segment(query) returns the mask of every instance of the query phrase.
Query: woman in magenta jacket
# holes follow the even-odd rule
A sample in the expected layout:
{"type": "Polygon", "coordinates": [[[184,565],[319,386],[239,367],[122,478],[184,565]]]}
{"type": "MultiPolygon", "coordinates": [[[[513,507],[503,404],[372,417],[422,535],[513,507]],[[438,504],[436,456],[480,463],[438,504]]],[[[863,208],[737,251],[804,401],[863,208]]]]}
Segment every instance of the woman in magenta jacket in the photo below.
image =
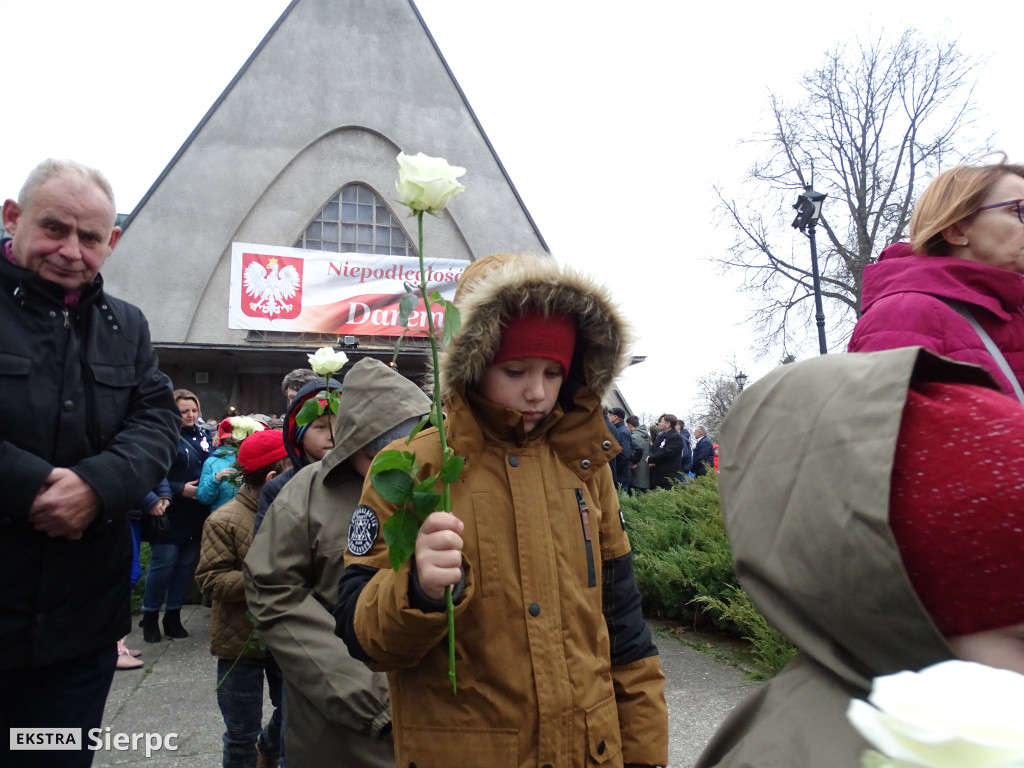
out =
{"type": "Polygon", "coordinates": [[[1015,398],[1014,387],[963,312],[967,311],[993,340],[1019,382],[1024,382],[1024,181],[1024,166],[1007,163],[979,166],[960,166],[941,173],[923,193],[910,221],[911,243],[897,243],[883,250],[878,263],[864,268],[862,292],[862,315],[855,328],[848,350],[855,353],[919,345],[956,360],[977,364],[991,373],[1005,393],[1015,398]]]}

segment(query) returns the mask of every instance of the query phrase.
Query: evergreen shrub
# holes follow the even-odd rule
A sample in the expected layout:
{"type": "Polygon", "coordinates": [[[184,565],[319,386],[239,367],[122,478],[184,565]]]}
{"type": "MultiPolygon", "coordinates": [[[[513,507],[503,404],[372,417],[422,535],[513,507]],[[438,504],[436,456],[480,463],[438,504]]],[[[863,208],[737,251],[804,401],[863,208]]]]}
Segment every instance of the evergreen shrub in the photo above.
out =
{"type": "Polygon", "coordinates": [[[696,629],[718,629],[751,642],[755,660],[769,672],[777,672],[796,652],[784,637],[767,623],[740,587],[734,574],[731,551],[721,516],[716,474],[712,473],[668,489],[658,489],[633,497],[620,497],[632,548],[637,581],[647,615],[686,623],[696,629]]]}

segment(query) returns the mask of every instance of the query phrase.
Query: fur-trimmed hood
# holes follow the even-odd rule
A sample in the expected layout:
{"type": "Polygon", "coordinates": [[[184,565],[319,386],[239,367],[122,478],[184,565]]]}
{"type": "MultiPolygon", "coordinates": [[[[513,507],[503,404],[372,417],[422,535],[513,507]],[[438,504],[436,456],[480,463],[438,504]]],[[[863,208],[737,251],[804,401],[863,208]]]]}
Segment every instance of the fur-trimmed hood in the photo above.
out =
{"type": "Polygon", "coordinates": [[[446,398],[475,388],[500,346],[503,329],[510,319],[528,312],[538,312],[546,316],[560,314],[576,319],[577,336],[572,365],[563,388],[564,393],[584,386],[602,401],[610,391],[616,378],[628,365],[632,335],[626,323],[617,310],[608,290],[572,269],[560,266],[553,259],[522,255],[514,257],[488,257],[494,262],[483,269],[467,270],[460,281],[458,303],[461,314],[461,331],[441,354],[439,362],[442,395],[446,398]]]}

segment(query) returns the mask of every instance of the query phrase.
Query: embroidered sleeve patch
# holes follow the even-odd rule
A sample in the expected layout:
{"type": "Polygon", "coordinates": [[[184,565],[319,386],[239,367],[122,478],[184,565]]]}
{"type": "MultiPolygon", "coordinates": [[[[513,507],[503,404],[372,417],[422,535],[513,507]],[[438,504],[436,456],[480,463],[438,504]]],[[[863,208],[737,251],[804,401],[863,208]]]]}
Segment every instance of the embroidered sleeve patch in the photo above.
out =
{"type": "Polygon", "coordinates": [[[348,533],[348,551],[355,556],[364,556],[369,552],[377,538],[380,528],[378,519],[374,510],[366,505],[359,505],[353,512],[348,533]]]}

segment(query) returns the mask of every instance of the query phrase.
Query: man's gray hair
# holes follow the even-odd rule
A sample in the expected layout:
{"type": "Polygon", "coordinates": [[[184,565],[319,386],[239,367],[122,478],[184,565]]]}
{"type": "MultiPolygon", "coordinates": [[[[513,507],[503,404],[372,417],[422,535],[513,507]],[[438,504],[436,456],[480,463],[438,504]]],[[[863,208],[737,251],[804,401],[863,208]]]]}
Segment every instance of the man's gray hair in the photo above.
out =
{"type": "Polygon", "coordinates": [[[291,371],[282,379],[281,390],[282,394],[287,395],[289,388],[297,392],[307,383],[314,380],[319,377],[315,372],[307,368],[299,368],[291,371]]]}
{"type": "Polygon", "coordinates": [[[389,444],[395,440],[407,437],[412,431],[423,419],[423,417],[413,417],[402,422],[379,436],[365,445],[362,450],[371,456],[375,456],[389,444]]]}
{"type": "Polygon", "coordinates": [[[94,185],[101,190],[109,200],[116,216],[116,207],[112,186],[105,176],[100,171],[71,160],[63,160],[48,158],[35,167],[30,173],[23,184],[18,197],[18,203],[21,208],[25,208],[33,195],[45,182],[57,177],[74,177],[94,185]]]}

